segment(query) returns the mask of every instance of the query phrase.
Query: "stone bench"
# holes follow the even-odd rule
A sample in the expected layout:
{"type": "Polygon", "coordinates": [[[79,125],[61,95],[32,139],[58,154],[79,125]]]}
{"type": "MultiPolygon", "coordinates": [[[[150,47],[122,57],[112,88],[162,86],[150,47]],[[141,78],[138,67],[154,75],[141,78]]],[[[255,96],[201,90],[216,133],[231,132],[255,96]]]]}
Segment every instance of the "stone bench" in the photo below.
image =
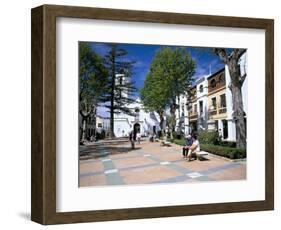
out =
{"type": "Polygon", "coordinates": [[[171,146],[171,142],[165,141],[163,141],[161,142],[162,146],[171,146]]]}
{"type": "Polygon", "coordinates": [[[196,153],[196,157],[197,157],[199,161],[200,159],[200,161],[204,159],[205,158],[203,157],[208,155],[208,153],[204,151],[200,151],[196,153]]]}

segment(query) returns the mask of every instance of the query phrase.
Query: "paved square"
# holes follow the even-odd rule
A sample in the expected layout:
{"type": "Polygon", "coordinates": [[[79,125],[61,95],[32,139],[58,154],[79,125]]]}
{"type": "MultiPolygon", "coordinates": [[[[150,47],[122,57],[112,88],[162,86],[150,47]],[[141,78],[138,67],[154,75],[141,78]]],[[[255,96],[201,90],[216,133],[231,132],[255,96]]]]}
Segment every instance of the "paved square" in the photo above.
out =
{"type": "Polygon", "coordinates": [[[136,144],[134,150],[132,150],[129,141],[120,139],[122,140],[102,141],[89,146],[80,146],[81,153],[80,160],[79,187],[94,186],[146,184],[169,183],[193,183],[205,181],[234,180],[241,180],[246,179],[246,161],[242,161],[236,162],[209,154],[202,161],[196,160],[188,162],[182,156],[182,147],[173,143],[170,147],[163,146],[158,142],[150,142],[146,140],[142,141],[141,144],[136,144]]]}

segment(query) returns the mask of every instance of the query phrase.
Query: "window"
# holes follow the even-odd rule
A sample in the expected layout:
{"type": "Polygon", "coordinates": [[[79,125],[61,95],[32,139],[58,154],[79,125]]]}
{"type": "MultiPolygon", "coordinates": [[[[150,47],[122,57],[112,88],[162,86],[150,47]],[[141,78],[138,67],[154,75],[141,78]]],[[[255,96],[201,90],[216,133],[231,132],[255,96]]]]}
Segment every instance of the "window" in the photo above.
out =
{"type": "Polygon", "coordinates": [[[216,101],[216,97],[214,97],[210,100],[212,100],[212,103],[213,109],[216,109],[217,106],[216,101]]]}
{"type": "Polygon", "coordinates": [[[226,106],[226,98],[225,94],[221,94],[223,95],[220,95],[220,102],[221,108],[225,108],[226,106]]]}
{"type": "Polygon", "coordinates": [[[203,87],[202,83],[199,87],[200,94],[201,93],[203,93],[203,87]]]}
{"type": "Polygon", "coordinates": [[[199,107],[200,115],[203,114],[203,101],[199,101],[199,107]]]}
{"type": "Polygon", "coordinates": [[[226,139],[228,138],[228,125],[226,120],[222,120],[223,130],[223,138],[226,139]]]}
{"type": "Polygon", "coordinates": [[[101,128],[102,128],[102,123],[98,123],[98,127],[101,128]]]}
{"type": "Polygon", "coordinates": [[[198,113],[197,112],[197,104],[195,104],[194,107],[194,114],[198,113]]]}

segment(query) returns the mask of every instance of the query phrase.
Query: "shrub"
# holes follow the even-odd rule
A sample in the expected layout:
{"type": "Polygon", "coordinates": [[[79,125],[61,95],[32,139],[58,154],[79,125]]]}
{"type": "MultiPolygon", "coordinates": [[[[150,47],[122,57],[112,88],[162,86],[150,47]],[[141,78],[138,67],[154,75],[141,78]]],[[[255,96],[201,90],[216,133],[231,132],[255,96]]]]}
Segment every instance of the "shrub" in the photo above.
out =
{"type": "Polygon", "coordinates": [[[230,147],[235,148],[236,148],[236,142],[232,141],[221,141],[219,144],[222,146],[230,147]]]}
{"type": "Polygon", "coordinates": [[[200,144],[201,150],[215,154],[221,156],[226,157],[232,159],[239,159],[246,158],[246,151],[245,149],[228,147],[224,146],[215,145],[211,144],[200,144]]]}
{"type": "Polygon", "coordinates": [[[185,139],[183,138],[179,139],[173,139],[173,143],[180,145],[183,145],[181,146],[185,145],[185,139]]]}
{"type": "Polygon", "coordinates": [[[215,131],[200,131],[198,135],[198,136],[200,143],[205,144],[218,144],[218,133],[215,131]]]}

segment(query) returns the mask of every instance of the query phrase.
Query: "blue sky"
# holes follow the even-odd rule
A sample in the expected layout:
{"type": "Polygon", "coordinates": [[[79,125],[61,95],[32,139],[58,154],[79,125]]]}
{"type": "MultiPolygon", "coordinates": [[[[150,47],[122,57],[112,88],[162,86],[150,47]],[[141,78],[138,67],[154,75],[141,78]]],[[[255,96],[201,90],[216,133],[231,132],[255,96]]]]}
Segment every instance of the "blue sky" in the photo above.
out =
{"type": "MultiPolygon", "coordinates": [[[[126,60],[130,60],[135,61],[133,72],[132,79],[135,83],[135,87],[138,89],[142,88],[146,76],[149,70],[150,64],[154,56],[156,51],[164,46],[161,45],[153,45],[131,44],[119,44],[119,47],[125,49],[128,53],[126,60]]],[[[216,72],[224,66],[216,55],[212,53],[212,48],[190,47],[185,47],[189,52],[191,56],[197,64],[196,71],[194,78],[197,79],[205,75],[216,72]]],[[[91,42],[90,44],[93,50],[101,56],[104,56],[108,52],[109,48],[106,43],[91,42]]],[[[102,111],[98,114],[105,116],[107,112],[99,110],[102,111]]],[[[170,47],[176,47],[175,45],[170,47]]],[[[135,94],[138,96],[138,93],[135,94]]]]}

